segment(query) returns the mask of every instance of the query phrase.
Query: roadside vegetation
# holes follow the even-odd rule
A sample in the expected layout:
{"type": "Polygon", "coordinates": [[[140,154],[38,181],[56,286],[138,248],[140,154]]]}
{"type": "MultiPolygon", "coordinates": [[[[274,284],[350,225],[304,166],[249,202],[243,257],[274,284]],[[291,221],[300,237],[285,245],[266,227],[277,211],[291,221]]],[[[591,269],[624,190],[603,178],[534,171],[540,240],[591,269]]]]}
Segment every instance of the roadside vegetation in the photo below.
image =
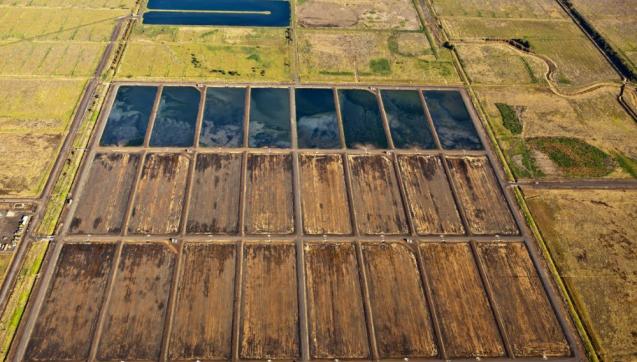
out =
{"type": "Polygon", "coordinates": [[[22,266],[16,279],[14,287],[10,295],[5,309],[0,316],[0,360],[5,360],[8,351],[24,312],[34,284],[38,275],[43,260],[48,247],[48,241],[35,241],[29,247],[22,266]]]}

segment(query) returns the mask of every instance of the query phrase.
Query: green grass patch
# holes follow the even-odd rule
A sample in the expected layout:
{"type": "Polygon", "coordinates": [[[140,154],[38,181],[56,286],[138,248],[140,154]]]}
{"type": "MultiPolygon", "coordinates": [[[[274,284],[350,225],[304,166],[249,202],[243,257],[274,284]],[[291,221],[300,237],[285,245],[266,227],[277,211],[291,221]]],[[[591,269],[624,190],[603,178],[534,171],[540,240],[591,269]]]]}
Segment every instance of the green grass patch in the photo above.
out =
{"type": "Polygon", "coordinates": [[[391,66],[389,60],[385,58],[377,58],[379,59],[374,59],[370,60],[370,68],[373,73],[384,75],[389,75],[391,72],[391,66]]]}
{"type": "Polygon", "coordinates": [[[5,360],[16,331],[20,322],[37,276],[38,274],[48,246],[48,241],[38,241],[32,243],[25,257],[24,263],[16,279],[14,288],[9,298],[6,308],[0,317],[0,360],[5,360]]]}
{"type": "Polygon", "coordinates": [[[621,168],[630,175],[634,178],[637,178],[637,161],[619,152],[615,152],[613,155],[615,159],[621,168]]]}
{"type": "Polygon", "coordinates": [[[507,104],[501,103],[495,103],[496,106],[501,114],[504,127],[509,130],[514,135],[521,134],[523,130],[523,126],[514,107],[507,104]]]}
{"type": "Polygon", "coordinates": [[[506,151],[507,158],[507,162],[510,166],[513,172],[517,178],[537,178],[545,176],[541,169],[537,165],[536,161],[531,152],[531,151],[523,139],[517,138],[513,138],[507,141],[511,144],[506,151]]]}
{"type": "Polygon", "coordinates": [[[615,167],[612,157],[596,147],[576,138],[564,137],[539,137],[526,140],[529,146],[547,155],[567,176],[576,177],[600,177],[608,175],[615,167]]]}

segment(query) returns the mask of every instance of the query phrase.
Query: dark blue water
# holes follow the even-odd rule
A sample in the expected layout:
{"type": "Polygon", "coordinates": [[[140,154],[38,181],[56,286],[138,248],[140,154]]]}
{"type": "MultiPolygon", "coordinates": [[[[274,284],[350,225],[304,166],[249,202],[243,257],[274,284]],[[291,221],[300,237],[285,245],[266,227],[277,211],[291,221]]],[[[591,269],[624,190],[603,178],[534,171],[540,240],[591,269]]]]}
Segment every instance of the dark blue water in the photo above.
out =
{"type": "Polygon", "coordinates": [[[188,147],[193,145],[195,129],[200,99],[201,94],[199,90],[193,87],[164,87],[157,116],[154,125],[150,141],[150,146],[163,147],[188,147]]]}
{"type": "Polygon", "coordinates": [[[204,147],[240,147],[243,143],[243,126],[245,107],[245,100],[246,88],[208,88],[206,94],[206,98],[201,132],[199,144],[204,147]]]}
{"type": "Polygon", "coordinates": [[[100,143],[101,146],[140,146],[143,144],[150,115],[156,95],[157,88],[148,86],[120,86],[106,124],[100,143]]]}
{"type": "Polygon", "coordinates": [[[387,148],[388,145],[382,122],[377,99],[374,93],[364,90],[346,90],[340,89],[338,91],[341,110],[343,121],[343,125],[346,144],[348,148],[387,148]]]}
{"type": "Polygon", "coordinates": [[[250,26],[283,27],[289,26],[291,11],[289,1],[245,0],[218,0],[214,1],[196,0],[149,0],[148,9],[173,10],[217,11],[219,13],[163,11],[152,11],[145,13],[143,22],[147,24],[190,25],[250,26]],[[223,11],[234,11],[239,13],[220,13],[223,11]]]}
{"type": "Polygon", "coordinates": [[[298,143],[300,148],[319,148],[323,149],[340,148],[339,131],[333,92],[331,89],[298,89],[297,87],[295,96],[296,104],[296,116],[298,143]]]}
{"type": "Polygon", "coordinates": [[[427,121],[418,91],[414,90],[382,90],[381,95],[395,147],[405,149],[409,148],[428,149],[436,148],[436,145],[427,121]]]}
{"type": "Polygon", "coordinates": [[[425,91],[424,95],[433,120],[433,122],[442,145],[446,149],[459,149],[478,150],[483,148],[475,127],[460,93],[456,91],[425,91]]]}
{"type": "Polygon", "coordinates": [[[290,135],[291,130],[290,121],[289,89],[285,88],[256,88],[251,90],[250,114],[249,135],[249,143],[250,147],[263,147],[288,148],[291,146],[290,135]]]}

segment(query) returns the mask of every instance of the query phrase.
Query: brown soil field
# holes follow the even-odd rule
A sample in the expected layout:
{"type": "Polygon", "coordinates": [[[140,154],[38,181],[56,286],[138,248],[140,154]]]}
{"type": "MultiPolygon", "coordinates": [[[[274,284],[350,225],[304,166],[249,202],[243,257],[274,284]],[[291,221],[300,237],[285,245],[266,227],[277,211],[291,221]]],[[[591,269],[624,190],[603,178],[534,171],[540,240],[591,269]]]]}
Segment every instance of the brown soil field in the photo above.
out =
{"type": "Polygon", "coordinates": [[[179,280],[173,326],[170,343],[169,356],[171,360],[220,359],[228,360],[231,356],[231,343],[233,319],[233,310],[236,251],[235,244],[212,244],[194,243],[185,245],[182,263],[185,268],[179,280]]]}
{"type": "Polygon", "coordinates": [[[122,229],[122,225],[140,160],[140,156],[136,154],[124,154],[113,153],[109,154],[97,154],[92,164],[90,172],[70,226],[70,232],[78,234],[119,234],[122,229]]]}
{"type": "Polygon", "coordinates": [[[465,157],[463,158],[447,158],[452,178],[458,193],[458,198],[465,211],[467,222],[471,232],[478,235],[488,235],[492,234],[513,235],[519,234],[515,221],[500,189],[494,173],[486,157],[465,157]]]}
{"type": "Polygon", "coordinates": [[[343,161],[340,155],[308,155],[300,155],[299,164],[300,162],[301,203],[303,215],[303,227],[306,234],[316,235],[331,234],[348,235],[352,233],[352,226],[350,218],[349,206],[344,176],[343,161]]]}
{"type": "Polygon", "coordinates": [[[249,154],[247,162],[247,189],[245,201],[246,207],[245,211],[246,233],[251,234],[289,234],[294,232],[293,206],[292,169],[292,159],[290,154],[249,154]]]}
{"type": "Polygon", "coordinates": [[[360,279],[355,247],[353,243],[307,243],[304,248],[308,306],[308,317],[311,357],[323,359],[346,358],[369,358],[369,347],[360,279]]]}
{"type": "Polygon", "coordinates": [[[176,154],[148,154],[146,158],[141,177],[137,186],[137,190],[128,231],[133,234],[176,234],[179,228],[189,166],[189,158],[176,154]]]}
{"type": "Polygon", "coordinates": [[[634,225],[637,212],[637,190],[537,190],[524,188],[524,194],[532,214],[557,265],[560,274],[568,289],[601,358],[610,361],[637,361],[637,313],[631,313],[631,307],[637,304],[637,229],[634,225]]]}
{"type": "Polygon", "coordinates": [[[240,358],[251,359],[291,359],[300,357],[299,324],[299,313],[297,293],[296,262],[296,250],[294,244],[249,244],[245,246],[243,264],[242,297],[239,347],[240,358]]]}
{"type": "Polygon", "coordinates": [[[162,335],[175,261],[175,253],[165,244],[155,243],[151,244],[124,244],[109,303],[97,356],[101,360],[157,360],[159,357],[162,339],[162,335]]]}
{"type": "Polygon", "coordinates": [[[412,216],[416,232],[420,235],[445,234],[464,234],[464,229],[440,158],[435,156],[426,156],[417,155],[413,156],[398,156],[398,162],[409,205],[408,209],[412,216]]]}
{"type": "Polygon", "coordinates": [[[442,337],[448,357],[452,358],[489,357],[503,356],[505,352],[498,328],[469,245],[458,243],[452,244],[426,243],[420,245],[426,271],[430,279],[434,303],[440,317],[442,337]]]}
{"type": "Polygon", "coordinates": [[[352,27],[372,29],[387,29],[418,30],[420,25],[417,13],[411,0],[360,0],[354,1],[332,0],[305,0],[298,3],[296,11],[299,25],[306,27],[316,27],[345,28],[352,27]]]}
{"type": "Polygon", "coordinates": [[[497,306],[502,317],[504,328],[508,336],[515,356],[524,357],[541,356],[565,356],[570,355],[570,349],[565,337],[526,248],[523,243],[491,243],[489,244],[479,244],[478,249],[479,256],[485,268],[486,276],[493,290],[494,302],[497,306]]]}
{"type": "Polygon", "coordinates": [[[361,233],[366,234],[406,234],[408,230],[404,211],[392,162],[388,156],[349,156],[352,181],[352,199],[358,225],[361,233]]]}
{"type": "Polygon", "coordinates": [[[26,355],[26,360],[84,360],[88,359],[91,344],[111,269],[115,251],[115,244],[107,244],[68,244],[63,247],[54,275],[28,345],[26,355]]]}
{"type": "Polygon", "coordinates": [[[239,230],[239,218],[242,154],[199,154],[197,157],[191,195],[187,228],[188,233],[195,233],[236,234],[239,230]]]}
{"type": "Polygon", "coordinates": [[[421,282],[416,260],[415,254],[403,244],[393,243],[364,244],[363,249],[365,269],[369,286],[369,292],[374,326],[380,358],[421,357],[432,357],[437,355],[438,351],[433,339],[433,333],[430,316],[421,282]]]}

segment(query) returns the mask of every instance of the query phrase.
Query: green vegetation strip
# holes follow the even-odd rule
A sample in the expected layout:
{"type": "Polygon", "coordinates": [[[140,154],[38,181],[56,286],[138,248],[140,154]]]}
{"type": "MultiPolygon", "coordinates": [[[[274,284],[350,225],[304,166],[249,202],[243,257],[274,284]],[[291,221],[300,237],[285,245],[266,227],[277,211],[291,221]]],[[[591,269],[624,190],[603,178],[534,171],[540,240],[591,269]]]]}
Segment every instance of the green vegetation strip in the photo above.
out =
{"type": "Polygon", "coordinates": [[[614,153],[614,157],[617,162],[622,169],[634,178],[637,178],[637,161],[621,153],[618,152],[614,153]]]}
{"type": "Polygon", "coordinates": [[[40,268],[48,247],[48,241],[43,240],[32,243],[27,253],[22,267],[17,277],[13,291],[10,295],[6,308],[0,317],[0,360],[5,360],[10,346],[23,314],[34,284],[38,275],[40,268]]]}
{"type": "Polygon", "coordinates": [[[521,134],[523,129],[522,124],[519,119],[515,108],[507,104],[501,103],[495,103],[502,117],[504,127],[508,129],[511,133],[516,135],[521,134]]]}
{"type": "Polygon", "coordinates": [[[574,324],[581,337],[583,343],[588,357],[591,362],[599,362],[598,357],[588,332],[583,323],[575,303],[574,303],[568,288],[561,276],[559,272],[553,257],[538,227],[533,218],[525,200],[523,193],[520,188],[516,186],[514,192],[519,206],[522,211],[527,223],[536,239],[544,257],[547,262],[548,268],[565,302],[574,324]]]}

